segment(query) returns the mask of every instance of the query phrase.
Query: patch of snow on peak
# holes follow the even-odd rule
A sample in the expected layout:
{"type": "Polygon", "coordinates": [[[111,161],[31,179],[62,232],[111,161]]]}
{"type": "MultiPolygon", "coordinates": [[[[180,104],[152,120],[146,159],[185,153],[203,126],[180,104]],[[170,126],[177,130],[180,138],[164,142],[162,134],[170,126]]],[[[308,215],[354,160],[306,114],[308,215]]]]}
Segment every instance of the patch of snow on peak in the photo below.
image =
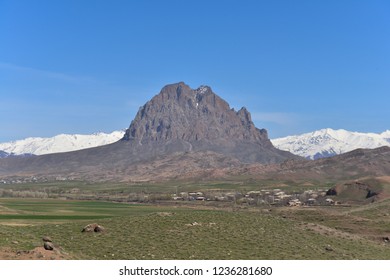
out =
{"type": "Polygon", "coordinates": [[[200,86],[197,90],[198,93],[203,94],[210,88],[207,86],[201,85],[203,86],[200,86]]]}

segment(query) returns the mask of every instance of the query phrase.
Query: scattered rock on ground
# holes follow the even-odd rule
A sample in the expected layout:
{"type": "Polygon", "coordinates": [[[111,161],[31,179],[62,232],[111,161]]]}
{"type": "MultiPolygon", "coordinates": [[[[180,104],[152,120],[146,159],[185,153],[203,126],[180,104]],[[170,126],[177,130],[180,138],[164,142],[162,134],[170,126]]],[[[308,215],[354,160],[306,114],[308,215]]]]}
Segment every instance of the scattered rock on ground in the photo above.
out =
{"type": "Polygon", "coordinates": [[[54,248],[54,247],[53,243],[49,242],[44,242],[44,249],[47,250],[53,250],[54,248]]]}
{"type": "Polygon", "coordinates": [[[172,216],[175,214],[172,212],[157,212],[157,215],[160,216],[164,217],[167,216],[172,216]]]}
{"type": "Polygon", "coordinates": [[[51,238],[47,236],[43,236],[45,237],[42,237],[42,240],[45,242],[53,242],[51,238]]]}
{"type": "Polygon", "coordinates": [[[197,222],[192,222],[194,223],[186,224],[186,226],[202,226],[202,224],[197,222]]]}
{"type": "Polygon", "coordinates": [[[95,223],[91,224],[89,224],[82,229],[82,232],[102,232],[106,229],[100,225],[95,223]]]}
{"type": "Polygon", "coordinates": [[[104,227],[103,227],[99,225],[98,225],[94,228],[94,232],[103,232],[104,231],[104,227]]]}
{"type": "Polygon", "coordinates": [[[329,251],[333,251],[333,247],[332,249],[331,245],[328,244],[325,248],[325,250],[329,251]]]}

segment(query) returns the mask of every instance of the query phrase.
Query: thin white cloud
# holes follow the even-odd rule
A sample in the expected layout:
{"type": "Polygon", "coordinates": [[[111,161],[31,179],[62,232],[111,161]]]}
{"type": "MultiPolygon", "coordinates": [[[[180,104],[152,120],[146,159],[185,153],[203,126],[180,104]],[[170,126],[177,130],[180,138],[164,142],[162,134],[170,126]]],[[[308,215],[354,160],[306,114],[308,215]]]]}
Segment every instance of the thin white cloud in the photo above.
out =
{"type": "Polygon", "coordinates": [[[280,125],[292,125],[297,123],[299,119],[297,115],[293,113],[275,112],[255,112],[251,114],[252,116],[252,120],[255,122],[263,122],[272,123],[280,125]]]}
{"type": "Polygon", "coordinates": [[[9,70],[16,71],[29,74],[32,75],[36,75],[47,78],[61,80],[61,81],[72,82],[81,82],[92,81],[91,79],[83,77],[79,77],[65,74],[57,72],[43,70],[34,68],[17,65],[10,63],[0,62],[0,69],[4,69],[9,70]]]}

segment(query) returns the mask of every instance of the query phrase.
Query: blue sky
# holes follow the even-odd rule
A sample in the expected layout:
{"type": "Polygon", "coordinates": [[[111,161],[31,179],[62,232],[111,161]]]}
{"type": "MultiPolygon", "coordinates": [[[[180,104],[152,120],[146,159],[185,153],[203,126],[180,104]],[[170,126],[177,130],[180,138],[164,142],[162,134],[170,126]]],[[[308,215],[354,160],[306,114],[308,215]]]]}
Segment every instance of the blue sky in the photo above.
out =
{"type": "Polygon", "coordinates": [[[160,1],[38,1],[0,0],[0,142],[35,136],[47,137],[62,133],[89,133],[101,131],[107,132],[128,127],[139,108],[167,84],[182,81],[195,88],[203,84],[208,85],[234,108],[247,107],[257,127],[267,129],[271,138],[306,132],[327,127],[366,132],[380,132],[390,128],[390,16],[390,1],[347,1],[302,1],[174,1],[170,0],[160,1]]]}

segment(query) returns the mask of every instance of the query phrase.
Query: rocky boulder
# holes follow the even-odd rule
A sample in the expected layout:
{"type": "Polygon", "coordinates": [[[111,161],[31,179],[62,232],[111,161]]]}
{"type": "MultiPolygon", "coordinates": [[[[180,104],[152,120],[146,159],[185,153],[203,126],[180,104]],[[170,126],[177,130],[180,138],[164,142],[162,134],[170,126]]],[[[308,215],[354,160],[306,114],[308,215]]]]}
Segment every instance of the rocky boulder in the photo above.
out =
{"type": "Polygon", "coordinates": [[[48,236],[44,236],[43,238],[42,236],[42,241],[47,242],[52,242],[52,238],[48,236]]]}
{"type": "Polygon", "coordinates": [[[100,233],[104,231],[105,231],[104,227],[96,223],[92,223],[94,224],[89,224],[85,226],[82,230],[82,232],[95,232],[100,233]]]}
{"type": "Polygon", "coordinates": [[[54,248],[54,246],[52,242],[44,242],[44,249],[47,250],[53,250],[54,248]]]}

